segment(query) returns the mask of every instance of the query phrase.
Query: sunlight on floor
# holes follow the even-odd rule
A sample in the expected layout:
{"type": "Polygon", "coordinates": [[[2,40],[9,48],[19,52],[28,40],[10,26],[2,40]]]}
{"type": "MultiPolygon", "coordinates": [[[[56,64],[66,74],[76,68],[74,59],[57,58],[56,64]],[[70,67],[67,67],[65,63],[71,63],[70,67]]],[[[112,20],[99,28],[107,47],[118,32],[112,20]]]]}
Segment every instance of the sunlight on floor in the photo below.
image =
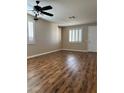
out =
{"type": "Polygon", "coordinates": [[[77,72],[79,69],[79,65],[78,61],[73,55],[69,55],[67,58],[67,59],[66,63],[68,68],[69,68],[70,71],[77,72]]]}

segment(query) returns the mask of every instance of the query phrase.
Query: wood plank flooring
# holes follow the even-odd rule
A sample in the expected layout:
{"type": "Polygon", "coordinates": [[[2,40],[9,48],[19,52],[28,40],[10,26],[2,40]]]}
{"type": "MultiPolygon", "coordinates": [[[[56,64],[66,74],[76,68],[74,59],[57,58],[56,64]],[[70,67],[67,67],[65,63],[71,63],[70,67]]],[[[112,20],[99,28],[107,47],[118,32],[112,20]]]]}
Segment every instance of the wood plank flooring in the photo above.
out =
{"type": "Polygon", "coordinates": [[[96,90],[97,83],[96,79],[97,69],[97,54],[95,53],[86,53],[78,52],[64,51],[61,51],[57,52],[49,54],[34,58],[30,59],[28,59],[27,70],[27,75],[28,83],[27,87],[28,89],[28,93],[96,93],[97,88],[96,90]]]}

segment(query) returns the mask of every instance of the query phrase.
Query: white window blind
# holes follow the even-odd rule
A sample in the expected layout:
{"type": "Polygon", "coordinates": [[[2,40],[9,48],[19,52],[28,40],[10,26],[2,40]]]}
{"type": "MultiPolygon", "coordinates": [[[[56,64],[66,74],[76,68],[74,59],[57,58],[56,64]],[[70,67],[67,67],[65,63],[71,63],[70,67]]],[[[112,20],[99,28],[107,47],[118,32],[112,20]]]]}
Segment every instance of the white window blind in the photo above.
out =
{"type": "Polygon", "coordinates": [[[33,44],[34,42],[34,25],[33,21],[28,21],[27,28],[28,32],[27,30],[27,39],[28,41],[27,40],[28,44],[33,44]]]}
{"type": "Polygon", "coordinates": [[[82,42],[82,29],[70,29],[69,32],[69,42],[82,42]]]}

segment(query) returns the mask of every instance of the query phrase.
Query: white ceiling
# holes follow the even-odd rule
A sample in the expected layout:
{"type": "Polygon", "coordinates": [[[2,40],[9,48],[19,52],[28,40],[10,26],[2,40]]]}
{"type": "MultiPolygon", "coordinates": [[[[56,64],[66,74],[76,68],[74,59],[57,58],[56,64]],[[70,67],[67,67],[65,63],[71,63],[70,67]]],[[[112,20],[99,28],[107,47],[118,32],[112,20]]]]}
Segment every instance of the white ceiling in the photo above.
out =
{"type": "MultiPolygon", "coordinates": [[[[55,14],[53,15],[55,16],[51,17],[45,15],[41,15],[40,17],[49,21],[55,22],[56,23],[60,25],[58,26],[64,26],[75,25],[80,24],[95,23],[97,22],[97,0],[39,0],[41,1],[39,5],[42,7],[45,6],[50,5],[54,8],[51,10],[46,11],[55,14]],[[73,19],[68,19],[70,18],[67,18],[71,16],[75,16],[77,18],[73,19]]],[[[37,0],[27,0],[27,4],[28,10],[32,10],[32,7],[37,4],[34,2],[37,0]]],[[[28,13],[33,15],[33,12],[29,11],[28,12],[28,13]]]]}

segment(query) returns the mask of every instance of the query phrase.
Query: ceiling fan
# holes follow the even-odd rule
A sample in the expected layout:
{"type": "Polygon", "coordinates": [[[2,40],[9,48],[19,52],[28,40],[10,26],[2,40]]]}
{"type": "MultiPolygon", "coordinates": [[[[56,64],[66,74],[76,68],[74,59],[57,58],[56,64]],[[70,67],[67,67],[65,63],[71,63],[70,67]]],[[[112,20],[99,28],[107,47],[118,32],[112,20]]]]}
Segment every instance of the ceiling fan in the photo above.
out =
{"type": "Polygon", "coordinates": [[[39,13],[40,14],[44,14],[48,16],[53,16],[53,14],[46,12],[45,11],[45,10],[49,10],[52,9],[52,6],[49,5],[44,7],[40,7],[38,4],[41,2],[37,0],[36,3],[38,5],[33,6],[33,10],[31,11],[33,11],[35,15],[34,20],[38,20],[39,13]]]}

